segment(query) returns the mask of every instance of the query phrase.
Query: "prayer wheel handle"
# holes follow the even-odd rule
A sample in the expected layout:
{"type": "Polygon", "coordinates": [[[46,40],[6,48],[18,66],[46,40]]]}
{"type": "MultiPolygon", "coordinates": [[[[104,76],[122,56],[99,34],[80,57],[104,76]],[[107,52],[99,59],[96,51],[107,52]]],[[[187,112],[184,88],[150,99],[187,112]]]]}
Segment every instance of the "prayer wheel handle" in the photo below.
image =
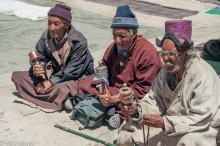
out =
{"type": "Polygon", "coordinates": [[[102,93],[99,94],[106,94],[106,84],[104,80],[104,79],[108,77],[108,73],[107,66],[105,66],[103,61],[101,60],[98,61],[99,66],[95,68],[96,73],[97,77],[101,80],[101,83],[102,93]]]}

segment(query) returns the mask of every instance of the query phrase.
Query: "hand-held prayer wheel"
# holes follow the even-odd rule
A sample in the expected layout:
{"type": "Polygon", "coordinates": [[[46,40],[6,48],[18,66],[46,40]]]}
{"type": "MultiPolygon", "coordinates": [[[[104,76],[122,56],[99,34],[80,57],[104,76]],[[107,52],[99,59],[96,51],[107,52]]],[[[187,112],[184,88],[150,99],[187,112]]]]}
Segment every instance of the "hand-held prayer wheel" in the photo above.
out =
{"type": "MultiPolygon", "coordinates": [[[[40,61],[40,57],[38,53],[38,52],[35,51],[31,51],[28,55],[29,55],[29,59],[33,64],[34,65],[40,64],[39,61],[40,61]]],[[[42,77],[44,80],[46,78],[44,74],[43,73],[42,77]]]]}
{"type": "Polygon", "coordinates": [[[119,91],[119,95],[121,103],[125,104],[126,105],[130,104],[131,102],[132,104],[133,98],[133,92],[131,88],[126,85],[128,84],[124,83],[123,86],[119,91]]]}
{"type": "Polygon", "coordinates": [[[105,64],[101,61],[97,62],[99,63],[99,66],[95,68],[97,78],[99,78],[102,82],[101,83],[102,89],[102,93],[100,94],[105,94],[106,93],[105,88],[105,83],[104,78],[107,78],[108,76],[108,70],[106,65],[103,65],[105,64]]]}
{"type": "Polygon", "coordinates": [[[35,66],[35,64],[39,64],[40,57],[39,56],[38,52],[34,51],[31,51],[29,54],[29,59],[35,66]]]}
{"type": "Polygon", "coordinates": [[[106,65],[104,65],[102,61],[97,62],[99,63],[99,66],[95,68],[96,74],[99,79],[103,79],[108,77],[108,70],[106,65]]]}

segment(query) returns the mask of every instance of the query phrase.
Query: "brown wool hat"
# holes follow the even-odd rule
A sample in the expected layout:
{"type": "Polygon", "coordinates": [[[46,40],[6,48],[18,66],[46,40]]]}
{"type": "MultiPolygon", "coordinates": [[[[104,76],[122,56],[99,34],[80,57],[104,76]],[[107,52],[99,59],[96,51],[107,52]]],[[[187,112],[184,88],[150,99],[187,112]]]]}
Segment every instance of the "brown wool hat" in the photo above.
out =
{"type": "Polygon", "coordinates": [[[71,10],[72,9],[68,6],[60,4],[56,4],[55,7],[51,8],[48,13],[48,17],[49,15],[52,16],[56,16],[60,18],[64,19],[70,22],[72,21],[72,16],[70,12],[71,10]]]}

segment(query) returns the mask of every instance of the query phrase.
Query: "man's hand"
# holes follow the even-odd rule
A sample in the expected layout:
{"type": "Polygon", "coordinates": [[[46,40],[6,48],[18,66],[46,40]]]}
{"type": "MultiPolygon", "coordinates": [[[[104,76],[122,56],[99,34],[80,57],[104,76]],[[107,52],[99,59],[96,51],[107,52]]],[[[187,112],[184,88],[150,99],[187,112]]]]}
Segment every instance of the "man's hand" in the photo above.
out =
{"type": "Polygon", "coordinates": [[[50,90],[53,85],[52,84],[50,80],[45,81],[43,82],[44,86],[44,91],[45,93],[50,90]]]}
{"type": "MultiPolygon", "coordinates": [[[[118,95],[111,96],[110,92],[109,91],[106,87],[105,85],[105,89],[103,90],[105,90],[105,94],[100,94],[99,97],[100,101],[103,106],[108,107],[115,104],[120,102],[120,100],[118,96],[118,95]]],[[[104,88],[100,87],[99,88],[100,93],[103,93],[102,90],[104,88]]]]}
{"type": "Polygon", "coordinates": [[[38,83],[36,87],[35,88],[36,92],[39,94],[44,94],[44,88],[43,83],[38,83]]]}
{"type": "MultiPolygon", "coordinates": [[[[100,101],[103,106],[107,107],[111,105],[111,100],[110,102],[111,95],[108,89],[105,87],[104,91],[105,89],[105,94],[103,94],[99,95],[99,97],[100,101]]],[[[103,89],[101,85],[99,88],[100,93],[103,93],[102,89],[103,89]]]]}
{"type": "Polygon", "coordinates": [[[162,116],[155,114],[144,114],[143,117],[142,124],[147,125],[153,127],[160,128],[164,128],[164,121],[162,116]]]}
{"type": "Polygon", "coordinates": [[[35,64],[37,65],[33,65],[33,71],[34,75],[38,77],[43,77],[41,78],[45,79],[45,73],[43,68],[44,64],[35,64]]]}
{"type": "Polygon", "coordinates": [[[51,81],[47,80],[48,81],[45,81],[41,83],[38,84],[35,89],[36,89],[36,92],[40,94],[44,94],[50,90],[52,86],[52,85],[51,81]]]}
{"type": "Polygon", "coordinates": [[[133,103],[127,104],[121,103],[122,107],[121,105],[121,113],[126,117],[130,116],[134,114],[138,113],[138,108],[135,102],[131,102],[133,103]]]}

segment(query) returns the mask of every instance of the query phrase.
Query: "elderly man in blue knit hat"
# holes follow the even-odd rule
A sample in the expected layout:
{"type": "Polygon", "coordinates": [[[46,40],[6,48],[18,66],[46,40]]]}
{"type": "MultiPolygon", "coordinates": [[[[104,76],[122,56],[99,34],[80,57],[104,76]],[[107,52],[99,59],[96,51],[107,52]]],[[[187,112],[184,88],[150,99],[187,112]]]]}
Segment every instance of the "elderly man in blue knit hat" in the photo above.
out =
{"type": "Polygon", "coordinates": [[[102,105],[109,108],[114,107],[119,114],[121,105],[119,95],[119,90],[125,82],[133,91],[134,95],[133,100],[141,99],[149,90],[156,76],[162,65],[161,61],[154,46],[141,35],[138,34],[137,30],[139,26],[136,18],[134,13],[130,9],[128,5],[118,7],[115,15],[112,21],[111,27],[112,29],[113,41],[106,50],[102,59],[100,62],[101,65],[106,65],[108,70],[108,78],[105,78],[106,84],[103,89],[100,85],[101,80],[97,79],[95,74],[88,77],[84,79],[79,79],[79,94],[98,94],[102,105]],[[102,92],[104,88],[105,92],[102,92]]]}
{"type": "Polygon", "coordinates": [[[77,92],[76,88],[77,88],[76,82],[73,81],[83,76],[86,76],[94,73],[93,63],[93,59],[89,51],[86,38],[78,31],[71,24],[72,21],[71,8],[65,5],[60,4],[56,4],[55,7],[51,8],[48,13],[48,28],[42,35],[38,41],[36,45],[36,51],[39,56],[39,64],[37,63],[31,64],[29,72],[27,71],[13,72],[12,80],[15,84],[18,91],[21,97],[22,98],[38,105],[46,109],[61,110],[63,101],[69,97],[75,95],[77,92]]]}

